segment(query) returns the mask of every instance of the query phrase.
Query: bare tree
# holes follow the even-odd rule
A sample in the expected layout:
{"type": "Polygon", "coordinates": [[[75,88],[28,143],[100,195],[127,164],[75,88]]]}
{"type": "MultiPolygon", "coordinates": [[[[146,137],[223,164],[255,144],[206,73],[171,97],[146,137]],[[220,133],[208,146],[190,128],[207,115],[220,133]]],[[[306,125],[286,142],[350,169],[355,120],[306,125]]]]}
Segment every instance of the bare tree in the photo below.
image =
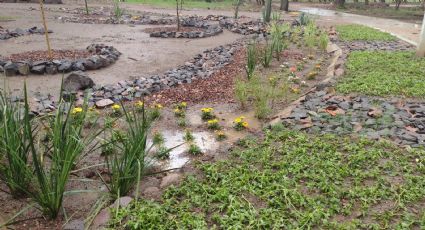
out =
{"type": "MultiPolygon", "coordinates": [[[[180,13],[179,4],[179,0],[176,0],[176,15],[177,27],[177,31],[180,31],[180,13]]],[[[181,2],[183,0],[180,0],[180,4],[181,2]]]]}
{"type": "Polygon", "coordinates": [[[419,57],[425,57],[425,14],[424,12],[424,16],[423,20],[421,33],[419,42],[416,54],[419,57]]]}

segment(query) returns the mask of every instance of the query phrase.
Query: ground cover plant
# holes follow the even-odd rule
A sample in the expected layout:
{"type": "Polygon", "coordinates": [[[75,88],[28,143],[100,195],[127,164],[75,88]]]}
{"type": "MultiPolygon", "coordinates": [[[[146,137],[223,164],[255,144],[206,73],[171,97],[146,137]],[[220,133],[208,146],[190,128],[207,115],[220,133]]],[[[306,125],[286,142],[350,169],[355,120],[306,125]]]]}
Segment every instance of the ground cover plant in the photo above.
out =
{"type": "Polygon", "coordinates": [[[376,29],[361,25],[353,24],[349,24],[351,25],[340,25],[336,26],[336,29],[339,35],[339,39],[343,41],[361,41],[359,40],[366,41],[395,41],[396,39],[397,38],[388,33],[382,32],[376,29]]]}
{"type": "Polygon", "coordinates": [[[346,64],[347,72],[345,76],[337,86],[337,90],[342,93],[351,93],[351,92],[377,96],[396,96],[419,97],[423,98],[425,95],[425,58],[418,59],[414,57],[413,52],[379,52],[357,51],[351,53],[346,64]]]}
{"type": "Polygon", "coordinates": [[[201,163],[196,166],[202,173],[202,179],[190,175],[180,186],[169,188],[163,195],[161,201],[141,200],[113,213],[114,218],[109,227],[116,229],[148,229],[153,227],[157,229],[205,229],[209,228],[226,229],[232,228],[273,229],[290,228],[309,229],[313,228],[336,229],[386,229],[425,228],[425,213],[423,196],[425,196],[425,156],[423,150],[403,150],[387,142],[369,141],[365,139],[354,140],[348,137],[324,136],[312,136],[299,132],[285,131],[267,131],[264,140],[260,141],[252,138],[245,139],[239,142],[239,147],[233,151],[230,158],[213,163],[201,163]]]}

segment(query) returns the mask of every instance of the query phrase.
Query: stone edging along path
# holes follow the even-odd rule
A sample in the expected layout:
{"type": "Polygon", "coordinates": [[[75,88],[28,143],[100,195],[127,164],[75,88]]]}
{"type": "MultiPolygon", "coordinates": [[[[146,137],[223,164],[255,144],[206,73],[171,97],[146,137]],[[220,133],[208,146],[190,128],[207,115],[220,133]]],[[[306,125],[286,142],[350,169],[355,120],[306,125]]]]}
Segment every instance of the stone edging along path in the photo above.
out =
{"type": "Polygon", "coordinates": [[[181,26],[201,29],[201,31],[161,31],[150,33],[150,37],[171,38],[201,38],[214,36],[218,34],[223,32],[223,30],[220,26],[216,25],[212,25],[206,21],[204,20],[199,20],[198,17],[186,17],[188,18],[183,18],[181,22],[181,26]]]}
{"type": "Polygon", "coordinates": [[[45,61],[37,61],[33,62],[24,60],[12,62],[13,61],[4,61],[0,60],[0,72],[4,72],[6,76],[23,75],[28,75],[29,73],[38,74],[46,74],[67,73],[73,71],[79,71],[94,70],[106,67],[114,63],[118,59],[121,54],[118,50],[111,46],[107,46],[103,44],[91,44],[86,49],[93,54],[89,57],[83,59],[73,60],[65,59],[61,60],[45,61]]]}
{"type": "MultiPolygon", "coordinates": [[[[36,34],[44,35],[45,33],[45,32],[44,28],[40,28],[34,27],[27,29],[15,28],[17,29],[11,30],[5,29],[0,26],[0,40],[6,40],[11,38],[23,36],[27,35],[36,34]]],[[[51,33],[52,33],[51,29],[46,32],[51,33]]]]}
{"type": "Polygon", "coordinates": [[[361,50],[383,50],[387,51],[408,50],[412,50],[413,46],[405,42],[397,41],[395,42],[355,42],[351,43],[343,42],[337,42],[341,48],[339,57],[333,61],[328,72],[330,77],[293,103],[285,110],[280,113],[270,124],[282,123],[286,126],[299,130],[304,130],[309,133],[333,133],[337,135],[348,134],[353,134],[366,137],[370,139],[376,139],[387,138],[395,143],[403,146],[418,147],[425,147],[425,102],[408,101],[397,98],[388,99],[384,98],[367,96],[348,96],[336,94],[333,87],[336,82],[336,78],[341,77],[344,72],[343,67],[349,52],[361,50]]]}

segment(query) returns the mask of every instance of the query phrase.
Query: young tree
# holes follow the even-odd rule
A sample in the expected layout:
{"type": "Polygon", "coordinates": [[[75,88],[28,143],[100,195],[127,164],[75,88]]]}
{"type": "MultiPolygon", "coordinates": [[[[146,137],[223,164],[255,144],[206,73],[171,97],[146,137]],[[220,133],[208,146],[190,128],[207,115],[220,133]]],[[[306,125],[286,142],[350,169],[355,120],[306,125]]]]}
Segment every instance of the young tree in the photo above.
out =
{"type": "Polygon", "coordinates": [[[176,17],[177,23],[177,31],[180,31],[180,13],[181,7],[179,10],[179,2],[181,5],[181,1],[183,0],[176,0],[176,15],[177,19],[176,17]]]}
{"type": "Polygon", "coordinates": [[[266,22],[270,22],[271,13],[272,7],[272,0],[267,0],[265,10],[265,16],[264,21],[266,22]]]}
{"type": "Polygon", "coordinates": [[[52,60],[53,58],[51,49],[50,45],[50,41],[48,33],[47,23],[45,18],[45,14],[43,4],[43,0],[39,0],[40,6],[40,8],[44,30],[46,41],[48,52],[48,56],[49,60],[52,60]]]}
{"type": "Polygon", "coordinates": [[[425,12],[424,14],[424,18],[423,20],[421,33],[419,42],[416,55],[419,57],[425,57],[425,12]]]}
{"type": "Polygon", "coordinates": [[[283,10],[287,12],[289,11],[289,0],[281,0],[280,3],[280,10],[283,10]]]}

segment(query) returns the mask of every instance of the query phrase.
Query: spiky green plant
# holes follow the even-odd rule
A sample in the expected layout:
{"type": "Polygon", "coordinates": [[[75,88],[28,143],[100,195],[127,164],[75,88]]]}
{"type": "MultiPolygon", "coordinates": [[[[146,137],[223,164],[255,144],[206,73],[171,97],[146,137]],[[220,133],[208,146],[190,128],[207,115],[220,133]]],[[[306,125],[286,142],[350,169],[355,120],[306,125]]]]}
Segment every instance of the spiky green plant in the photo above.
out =
{"type": "Polygon", "coordinates": [[[120,4],[118,0],[115,0],[114,3],[114,16],[118,19],[120,19],[124,13],[124,9],[120,7],[120,4]]]}
{"type": "MultiPolygon", "coordinates": [[[[111,174],[110,183],[106,184],[113,198],[117,198],[121,196],[127,195],[137,182],[137,174],[143,175],[145,171],[150,165],[148,157],[154,145],[148,144],[148,138],[152,124],[152,120],[146,118],[144,107],[141,113],[130,112],[122,105],[124,115],[128,120],[130,119],[135,122],[127,122],[128,127],[124,132],[126,138],[121,138],[114,142],[114,144],[119,153],[110,155],[105,158],[107,167],[111,174]]],[[[162,153],[157,153],[157,155],[164,155],[171,151],[171,149],[164,149],[162,153]]]]}
{"type": "Polygon", "coordinates": [[[257,54],[256,44],[253,42],[252,42],[248,44],[247,51],[247,63],[245,68],[246,70],[248,80],[249,79],[251,78],[254,73],[256,67],[257,61],[256,52],[257,54]]]}
{"type": "Polygon", "coordinates": [[[319,39],[318,46],[320,50],[325,51],[326,51],[329,41],[329,38],[327,34],[325,33],[327,32],[322,31],[319,37],[319,39]]]}
{"type": "Polygon", "coordinates": [[[269,43],[267,42],[262,51],[262,63],[263,67],[267,68],[270,67],[271,62],[273,58],[273,43],[269,43]]]}
{"type": "Polygon", "coordinates": [[[273,51],[275,52],[277,60],[280,60],[280,55],[283,50],[287,48],[287,44],[284,39],[284,35],[289,29],[289,25],[287,24],[280,24],[274,21],[273,21],[270,26],[270,31],[272,43],[273,51]]]}
{"type": "Polygon", "coordinates": [[[235,84],[235,95],[236,99],[240,102],[241,106],[243,109],[246,108],[248,99],[248,84],[244,81],[240,79],[236,79],[235,84]]]}
{"type": "MultiPolygon", "coordinates": [[[[54,219],[58,217],[58,213],[62,209],[63,197],[66,191],[66,186],[71,172],[75,165],[77,159],[82,155],[85,150],[91,152],[96,146],[93,142],[100,133],[100,130],[86,132],[83,137],[84,121],[87,111],[87,97],[82,111],[77,117],[72,115],[73,106],[67,106],[61,100],[56,111],[43,119],[42,123],[45,127],[49,127],[51,140],[44,144],[44,148],[37,147],[33,134],[33,126],[30,121],[29,116],[25,116],[24,120],[24,124],[30,145],[30,149],[32,154],[32,160],[35,177],[35,182],[34,186],[26,191],[33,201],[37,203],[39,208],[45,216],[54,219]],[[92,146],[88,150],[86,146],[92,146]]],[[[25,86],[25,113],[28,114],[29,110],[27,91],[25,86]]]]}
{"type": "Polygon", "coordinates": [[[28,111],[23,110],[24,108],[17,103],[12,102],[9,94],[0,92],[0,178],[7,186],[11,195],[16,198],[20,197],[25,194],[25,190],[29,187],[32,172],[28,166],[28,161],[30,153],[28,135],[31,135],[27,131],[22,121],[24,119],[28,119],[28,111]],[[2,155],[6,159],[2,160],[2,155]]]}

